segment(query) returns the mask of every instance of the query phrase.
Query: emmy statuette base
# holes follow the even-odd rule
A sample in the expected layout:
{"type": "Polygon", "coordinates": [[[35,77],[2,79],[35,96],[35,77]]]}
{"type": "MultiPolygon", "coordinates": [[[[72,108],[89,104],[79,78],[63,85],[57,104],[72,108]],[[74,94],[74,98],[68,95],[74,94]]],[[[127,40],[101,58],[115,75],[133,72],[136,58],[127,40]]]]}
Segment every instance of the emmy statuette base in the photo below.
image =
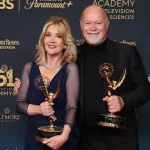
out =
{"type": "Polygon", "coordinates": [[[55,126],[41,126],[43,127],[39,127],[38,130],[38,136],[36,136],[36,140],[40,142],[42,142],[46,139],[50,138],[54,136],[59,135],[62,133],[63,129],[63,128],[55,126]]]}
{"type": "Polygon", "coordinates": [[[121,129],[125,130],[126,128],[126,119],[114,114],[99,114],[99,122],[98,120],[97,125],[105,127],[116,128],[117,129],[121,129]]]}

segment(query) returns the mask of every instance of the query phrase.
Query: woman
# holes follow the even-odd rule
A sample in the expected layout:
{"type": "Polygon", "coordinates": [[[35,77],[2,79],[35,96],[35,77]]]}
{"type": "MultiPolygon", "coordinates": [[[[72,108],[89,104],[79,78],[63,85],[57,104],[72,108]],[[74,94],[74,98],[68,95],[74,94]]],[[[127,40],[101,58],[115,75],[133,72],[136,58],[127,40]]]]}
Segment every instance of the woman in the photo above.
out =
{"type": "Polygon", "coordinates": [[[25,143],[25,150],[39,150],[54,149],[69,150],[76,149],[77,144],[73,142],[76,141],[74,134],[74,128],[73,128],[77,104],[78,95],[79,91],[79,78],[78,71],[75,61],[77,56],[77,52],[74,40],[71,33],[71,29],[68,23],[64,18],[60,17],[50,17],[47,21],[43,28],[39,41],[38,45],[38,49],[35,62],[30,62],[26,64],[23,71],[21,83],[22,83],[18,93],[17,104],[17,109],[19,113],[23,113],[28,115],[29,117],[27,132],[25,143]],[[64,128],[62,134],[53,137],[47,140],[42,143],[36,141],[35,138],[38,134],[38,127],[42,126],[49,125],[49,116],[53,114],[58,118],[54,123],[54,125],[64,128]],[[36,89],[35,80],[41,75],[48,77],[50,81],[50,85],[48,87],[48,92],[56,92],[59,80],[61,84],[61,90],[59,96],[55,99],[53,103],[44,102],[45,97],[42,90],[36,89]],[[53,105],[54,111],[52,111],[51,105],[53,105]]]}

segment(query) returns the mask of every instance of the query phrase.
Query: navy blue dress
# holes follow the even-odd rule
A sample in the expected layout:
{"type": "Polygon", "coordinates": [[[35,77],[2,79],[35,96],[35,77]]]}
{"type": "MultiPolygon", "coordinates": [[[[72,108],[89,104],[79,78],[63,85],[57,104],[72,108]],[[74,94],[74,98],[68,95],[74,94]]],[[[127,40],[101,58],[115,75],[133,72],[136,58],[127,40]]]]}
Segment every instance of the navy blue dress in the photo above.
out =
{"type": "MultiPolygon", "coordinates": [[[[61,90],[59,96],[55,99],[54,100],[54,105],[53,107],[55,112],[54,113],[57,119],[54,123],[54,125],[61,127],[64,127],[66,114],[66,90],[67,70],[67,64],[66,64],[62,66],[62,67],[53,78],[50,82],[50,84],[48,88],[48,92],[50,92],[55,93],[57,89],[59,81],[60,81],[61,85],[61,90]]],[[[24,150],[50,150],[50,148],[40,142],[36,141],[35,138],[38,134],[38,127],[49,125],[49,117],[41,115],[32,115],[28,117],[28,124],[24,150]]],[[[29,85],[26,102],[29,104],[38,105],[39,105],[44,101],[45,97],[42,90],[41,90],[37,88],[36,87],[34,82],[37,77],[41,75],[39,68],[40,67],[35,64],[37,63],[32,63],[32,64],[29,76],[29,85]]],[[[77,148],[77,142],[78,140],[76,132],[75,133],[76,128],[74,127],[73,126],[69,139],[60,149],[61,150],[76,150],[77,148]]]]}

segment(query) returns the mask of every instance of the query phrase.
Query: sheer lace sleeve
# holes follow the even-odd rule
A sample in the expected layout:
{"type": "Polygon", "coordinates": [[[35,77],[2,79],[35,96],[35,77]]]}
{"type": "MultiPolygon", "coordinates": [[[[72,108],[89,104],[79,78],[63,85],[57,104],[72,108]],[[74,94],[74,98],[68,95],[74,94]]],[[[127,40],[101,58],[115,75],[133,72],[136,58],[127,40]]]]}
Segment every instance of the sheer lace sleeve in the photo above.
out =
{"type": "Polygon", "coordinates": [[[74,123],[76,112],[78,99],[79,91],[79,77],[78,68],[76,64],[74,63],[70,63],[69,65],[68,63],[67,70],[67,75],[68,73],[66,84],[66,93],[67,97],[66,108],[66,124],[68,124],[72,129],[72,127],[74,123]]]}
{"type": "Polygon", "coordinates": [[[30,61],[29,63],[25,64],[22,75],[21,82],[21,86],[20,86],[17,98],[17,111],[18,113],[22,113],[27,114],[28,104],[26,99],[28,91],[29,85],[29,79],[30,71],[32,64],[30,61]]]}

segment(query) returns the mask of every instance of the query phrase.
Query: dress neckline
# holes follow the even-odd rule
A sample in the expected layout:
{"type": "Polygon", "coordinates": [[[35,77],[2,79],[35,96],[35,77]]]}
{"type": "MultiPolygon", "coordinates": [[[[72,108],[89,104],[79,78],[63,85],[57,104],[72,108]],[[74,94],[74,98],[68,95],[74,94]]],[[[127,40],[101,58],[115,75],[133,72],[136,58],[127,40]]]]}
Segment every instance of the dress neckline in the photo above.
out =
{"type": "MultiPolygon", "coordinates": [[[[55,79],[64,67],[66,64],[62,65],[61,67],[53,77],[54,78],[48,80],[50,80],[50,83],[55,79]]],[[[40,70],[39,67],[40,66],[36,66],[38,67],[39,74],[42,75],[40,70]]],[[[45,75],[44,74],[44,76],[45,76],[45,75]]]]}

